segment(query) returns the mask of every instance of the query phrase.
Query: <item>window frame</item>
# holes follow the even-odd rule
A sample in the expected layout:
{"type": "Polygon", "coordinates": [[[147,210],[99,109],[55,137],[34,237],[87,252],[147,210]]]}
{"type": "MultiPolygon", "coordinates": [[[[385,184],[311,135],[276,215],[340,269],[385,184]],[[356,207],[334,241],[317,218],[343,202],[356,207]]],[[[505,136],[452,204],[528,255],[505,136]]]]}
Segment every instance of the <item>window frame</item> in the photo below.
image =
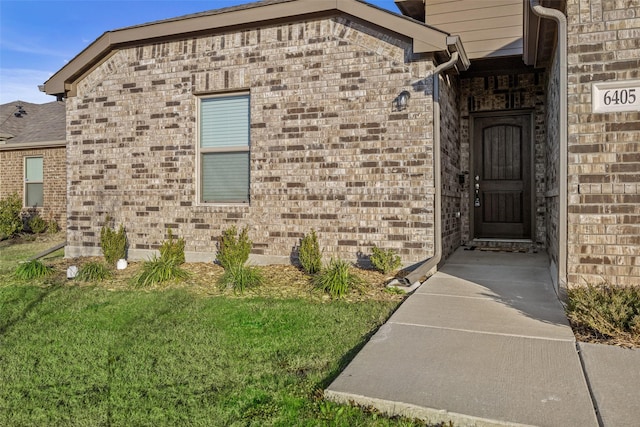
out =
{"type": "Polygon", "coordinates": [[[44,205],[44,155],[30,155],[23,157],[23,208],[34,208],[34,206],[28,204],[29,197],[28,196],[28,189],[30,184],[42,184],[42,197],[41,204],[36,204],[35,209],[42,208],[44,205]],[[37,181],[30,181],[27,176],[28,169],[27,167],[28,159],[42,159],[42,180],[37,181]]]}
{"type": "Polygon", "coordinates": [[[250,193],[251,187],[251,95],[249,90],[220,93],[196,95],[196,196],[196,206],[249,206],[251,201],[250,193]],[[244,97],[248,98],[248,126],[247,130],[248,138],[248,142],[246,146],[236,146],[205,148],[202,147],[202,133],[201,129],[202,119],[202,104],[203,100],[211,99],[232,98],[234,97],[244,97]],[[249,157],[248,167],[247,172],[248,176],[247,201],[203,201],[203,163],[204,155],[216,153],[247,153],[249,157]]]}

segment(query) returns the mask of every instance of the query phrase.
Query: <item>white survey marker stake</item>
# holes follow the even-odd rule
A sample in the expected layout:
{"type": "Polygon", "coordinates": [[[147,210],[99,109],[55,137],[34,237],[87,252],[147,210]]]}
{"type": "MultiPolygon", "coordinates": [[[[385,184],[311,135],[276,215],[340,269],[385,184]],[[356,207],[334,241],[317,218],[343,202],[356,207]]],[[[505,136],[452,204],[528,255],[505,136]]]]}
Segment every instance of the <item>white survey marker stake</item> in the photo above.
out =
{"type": "Polygon", "coordinates": [[[594,83],[592,85],[592,109],[593,113],[619,112],[630,111],[640,111],[640,80],[630,80],[626,81],[617,81],[594,83]]]}

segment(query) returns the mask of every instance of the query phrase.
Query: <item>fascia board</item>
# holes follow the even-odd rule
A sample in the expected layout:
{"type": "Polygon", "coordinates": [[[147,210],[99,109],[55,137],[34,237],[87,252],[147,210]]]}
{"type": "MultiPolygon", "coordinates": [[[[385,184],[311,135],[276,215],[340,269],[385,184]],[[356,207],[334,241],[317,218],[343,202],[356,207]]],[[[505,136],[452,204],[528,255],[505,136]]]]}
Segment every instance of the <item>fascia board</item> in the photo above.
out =
{"type": "Polygon", "coordinates": [[[8,143],[0,145],[0,151],[7,151],[30,150],[32,149],[35,150],[53,148],[59,148],[66,147],[67,143],[64,139],[61,141],[49,141],[34,143],[20,143],[14,144],[8,143]]]}

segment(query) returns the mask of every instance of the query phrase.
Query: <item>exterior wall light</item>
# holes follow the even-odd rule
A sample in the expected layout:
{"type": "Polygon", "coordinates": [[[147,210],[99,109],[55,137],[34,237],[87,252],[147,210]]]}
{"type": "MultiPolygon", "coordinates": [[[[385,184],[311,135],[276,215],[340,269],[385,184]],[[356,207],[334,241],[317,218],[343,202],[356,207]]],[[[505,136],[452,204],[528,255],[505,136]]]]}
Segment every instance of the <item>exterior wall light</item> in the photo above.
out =
{"type": "Polygon", "coordinates": [[[408,102],[410,98],[410,94],[408,91],[404,90],[397,96],[393,102],[394,107],[398,111],[402,111],[406,109],[408,105],[408,102]]]}

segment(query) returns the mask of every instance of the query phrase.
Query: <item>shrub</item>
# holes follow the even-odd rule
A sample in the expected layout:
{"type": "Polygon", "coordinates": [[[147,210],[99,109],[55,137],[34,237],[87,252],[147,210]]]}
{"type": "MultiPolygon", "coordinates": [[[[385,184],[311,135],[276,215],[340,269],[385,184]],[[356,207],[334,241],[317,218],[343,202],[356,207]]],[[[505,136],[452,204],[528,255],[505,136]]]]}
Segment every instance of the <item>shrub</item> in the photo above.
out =
{"type": "Polygon", "coordinates": [[[50,234],[55,234],[59,232],[60,231],[60,227],[56,220],[54,219],[48,220],[47,231],[50,234]]]}
{"type": "Polygon", "coordinates": [[[98,282],[109,278],[112,274],[108,267],[104,264],[100,262],[88,262],[80,267],[77,274],[76,279],[83,281],[90,282],[98,282]]]}
{"type": "Polygon", "coordinates": [[[244,289],[260,285],[263,281],[263,277],[261,271],[256,267],[247,266],[243,264],[234,263],[227,268],[226,267],[223,275],[219,280],[219,285],[224,288],[232,289],[236,292],[242,293],[244,289]]]}
{"type": "Polygon", "coordinates": [[[640,346],[640,288],[632,287],[627,288],[606,286],[588,286],[568,290],[568,302],[567,309],[569,318],[575,326],[587,328],[598,335],[614,339],[621,342],[640,346]]]}
{"type": "Polygon", "coordinates": [[[175,240],[172,231],[169,227],[168,232],[169,238],[162,243],[160,250],[161,258],[168,259],[174,259],[177,265],[182,265],[185,261],[185,255],[184,251],[185,245],[185,240],[182,238],[175,240]]]}
{"type": "Polygon", "coordinates": [[[39,278],[44,277],[52,273],[52,268],[45,265],[39,260],[32,260],[21,264],[15,269],[14,275],[17,279],[24,280],[31,280],[39,278]]]}
{"type": "Polygon", "coordinates": [[[0,200],[0,238],[11,237],[23,230],[23,222],[21,217],[22,205],[22,201],[20,197],[17,193],[15,193],[0,200]]]}
{"type": "Polygon", "coordinates": [[[370,257],[371,262],[375,268],[385,274],[395,271],[400,268],[402,264],[400,256],[397,255],[393,249],[389,249],[385,250],[374,246],[372,250],[372,254],[370,257]]]}
{"type": "Polygon", "coordinates": [[[233,265],[243,265],[248,259],[252,247],[252,243],[248,236],[248,228],[244,227],[238,236],[236,227],[233,226],[223,231],[218,243],[217,261],[223,268],[227,269],[233,265]]]}
{"type": "Polygon", "coordinates": [[[124,226],[121,224],[117,232],[107,225],[111,221],[111,217],[107,217],[105,225],[101,228],[100,238],[102,251],[108,264],[115,264],[120,259],[126,258],[127,244],[127,240],[124,226]]]}
{"type": "Polygon", "coordinates": [[[47,222],[37,213],[29,219],[28,223],[28,227],[32,233],[39,234],[44,233],[47,229],[47,222]]]}
{"type": "Polygon", "coordinates": [[[140,273],[133,278],[133,282],[135,286],[142,287],[163,283],[170,280],[179,281],[189,278],[189,273],[178,266],[176,258],[174,257],[166,257],[164,258],[155,256],[149,260],[144,262],[140,273]]]}
{"type": "Polygon", "coordinates": [[[299,254],[299,260],[303,270],[312,275],[318,273],[322,267],[322,256],[315,230],[312,229],[311,232],[303,237],[300,243],[299,254]]]}
{"type": "Polygon", "coordinates": [[[351,271],[351,267],[348,262],[338,259],[332,258],[328,265],[320,271],[317,275],[313,277],[312,282],[315,286],[328,293],[334,298],[340,298],[348,293],[350,289],[360,283],[360,278],[351,271]]]}

